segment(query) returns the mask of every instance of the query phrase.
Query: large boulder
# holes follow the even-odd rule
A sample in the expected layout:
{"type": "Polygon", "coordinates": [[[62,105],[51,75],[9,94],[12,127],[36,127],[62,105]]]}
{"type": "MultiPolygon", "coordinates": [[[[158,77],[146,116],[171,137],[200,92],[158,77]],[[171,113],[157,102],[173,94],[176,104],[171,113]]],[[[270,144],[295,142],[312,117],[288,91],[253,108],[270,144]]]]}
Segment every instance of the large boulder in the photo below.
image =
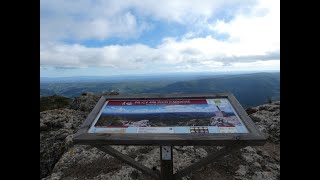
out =
{"type": "Polygon", "coordinates": [[[255,123],[261,132],[263,132],[268,139],[275,143],[280,143],[280,101],[278,101],[271,104],[267,104],[255,107],[256,112],[249,115],[251,118],[255,123]]]}
{"type": "Polygon", "coordinates": [[[102,95],[94,95],[93,93],[87,92],[89,93],[84,93],[80,96],[79,97],[75,97],[73,101],[70,106],[70,110],[71,109],[82,111],[88,113],[90,113],[95,106],[96,104],[99,100],[101,96],[102,95]]]}
{"type": "Polygon", "coordinates": [[[72,136],[78,128],[82,123],[86,117],[86,113],[79,111],[72,110],[68,109],[55,109],[57,110],[52,110],[40,112],[40,179],[50,174],[56,162],[58,162],[60,158],[63,154],[72,144],[72,136]]]}

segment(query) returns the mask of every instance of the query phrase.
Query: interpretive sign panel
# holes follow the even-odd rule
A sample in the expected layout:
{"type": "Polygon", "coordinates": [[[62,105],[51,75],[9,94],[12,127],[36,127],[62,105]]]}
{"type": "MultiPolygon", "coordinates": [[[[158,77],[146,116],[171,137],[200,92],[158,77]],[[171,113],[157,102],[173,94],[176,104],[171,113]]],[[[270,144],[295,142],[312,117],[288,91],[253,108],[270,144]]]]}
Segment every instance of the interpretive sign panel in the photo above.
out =
{"type": "Polygon", "coordinates": [[[89,131],[89,133],[180,133],[185,134],[196,133],[248,133],[248,131],[243,123],[235,111],[227,98],[223,98],[207,99],[203,98],[199,99],[189,99],[163,99],[157,100],[153,99],[147,100],[110,100],[106,102],[89,131]]]}
{"type": "Polygon", "coordinates": [[[184,95],[148,96],[103,96],[88,117],[74,138],[75,142],[87,144],[93,143],[147,145],[189,145],[222,144],[241,140],[256,143],[261,142],[265,140],[264,136],[259,132],[240,104],[232,94],[211,94],[207,95],[184,95]]]}

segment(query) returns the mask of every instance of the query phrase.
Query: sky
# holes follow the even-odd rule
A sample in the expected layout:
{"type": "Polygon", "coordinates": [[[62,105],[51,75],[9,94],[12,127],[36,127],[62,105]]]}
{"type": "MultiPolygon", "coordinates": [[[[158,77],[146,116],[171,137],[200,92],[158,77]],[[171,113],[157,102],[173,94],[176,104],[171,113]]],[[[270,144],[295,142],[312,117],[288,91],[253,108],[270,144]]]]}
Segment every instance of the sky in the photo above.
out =
{"type": "Polygon", "coordinates": [[[152,113],[171,112],[214,112],[213,108],[206,104],[202,104],[198,105],[159,105],[155,106],[151,105],[145,106],[106,106],[106,107],[103,112],[105,114],[111,113],[111,114],[115,113],[119,113],[119,114],[123,113],[127,114],[136,113],[152,113]]]}
{"type": "Polygon", "coordinates": [[[280,0],[234,0],[230,1],[220,0],[125,0],[40,0],[40,77],[92,76],[100,76],[140,74],[188,72],[219,72],[242,71],[261,71],[280,70],[280,0]]]}
{"type": "MultiPolygon", "coordinates": [[[[199,104],[195,105],[158,105],[138,106],[106,106],[103,111],[103,114],[112,114],[116,113],[121,114],[125,114],[146,113],[153,113],[174,112],[213,112],[218,111],[218,110],[215,105],[202,104],[199,104]]],[[[222,111],[229,112],[233,112],[233,111],[230,106],[223,105],[219,105],[219,107],[222,111]]]]}

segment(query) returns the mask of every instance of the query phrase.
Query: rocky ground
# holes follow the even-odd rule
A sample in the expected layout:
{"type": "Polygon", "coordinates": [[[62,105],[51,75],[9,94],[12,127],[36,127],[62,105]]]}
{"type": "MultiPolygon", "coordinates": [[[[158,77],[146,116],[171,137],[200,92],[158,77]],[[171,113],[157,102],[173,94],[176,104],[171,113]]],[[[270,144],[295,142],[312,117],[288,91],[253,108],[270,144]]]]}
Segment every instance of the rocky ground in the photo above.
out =
{"type": "MultiPolygon", "coordinates": [[[[48,180],[55,179],[64,179],[68,180],[81,179],[95,180],[110,179],[114,180],[133,179],[151,179],[139,171],[127,165],[97,149],[89,146],[72,144],[72,136],[92,109],[99,98],[91,94],[86,94],[75,99],[69,109],[59,109],[41,112],[40,115],[40,179],[48,180]]],[[[204,179],[208,180],[212,179],[219,180],[271,180],[280,179],[280,101],[247,109],[249,115],[263,133],[268,137],[268,141],[264,146],[254,147],[247,146],[239,151],[229,155],[217,162],[208,165],[191,174],[182,178],[195,180],[204,179]]],[[[174,157],[174,171],[184,168],[204,157],[209,153],[217,151],[220,147],[206,147],[178,146],[173,149],[174,157]]],[[[116,149],[128,155],[147,167],[159,170],[160,159],[159,154],[159,148],[150,146],[112,146],[116,149]]]]}

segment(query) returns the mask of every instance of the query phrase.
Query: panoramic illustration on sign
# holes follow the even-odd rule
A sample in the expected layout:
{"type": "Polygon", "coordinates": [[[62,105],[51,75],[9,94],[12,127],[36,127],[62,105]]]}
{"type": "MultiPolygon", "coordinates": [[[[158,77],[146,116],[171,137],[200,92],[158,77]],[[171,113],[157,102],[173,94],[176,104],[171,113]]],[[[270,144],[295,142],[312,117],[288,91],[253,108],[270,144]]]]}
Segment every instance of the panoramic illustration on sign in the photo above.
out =
{"type": "Polygon", "coordinates": [[[186,134],[227,133],[248,133],[247,129],[231,105],[227,98],[221,98],[217,99],[179,99],[157,100],[113,100],[107,101],[89,130],[89,133],[179,133],[186,134]]]}

